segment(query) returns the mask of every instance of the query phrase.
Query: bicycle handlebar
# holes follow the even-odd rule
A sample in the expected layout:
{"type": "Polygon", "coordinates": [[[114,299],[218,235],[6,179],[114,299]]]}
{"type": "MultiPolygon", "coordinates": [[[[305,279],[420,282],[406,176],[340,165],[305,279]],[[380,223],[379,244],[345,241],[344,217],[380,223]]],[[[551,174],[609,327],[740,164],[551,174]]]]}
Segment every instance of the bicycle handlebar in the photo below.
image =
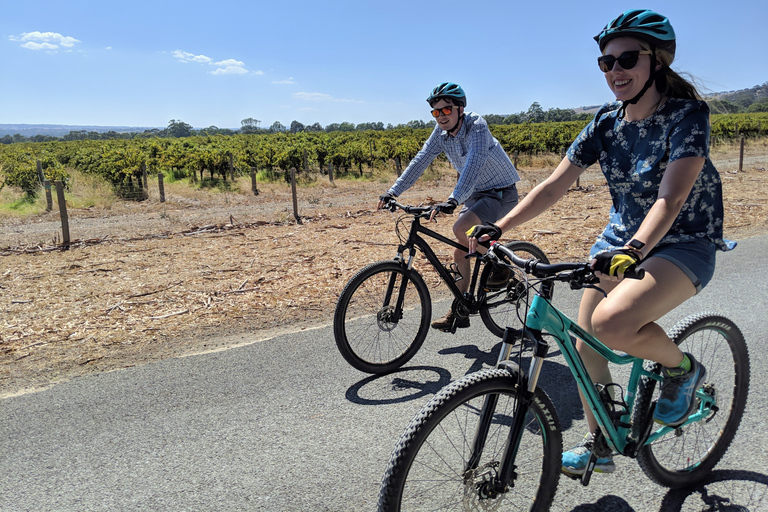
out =
{"type": "Polygon", "coordinates": [[[401,204],[394,199],[390,199],[385,205],[384,208],[393,212],[399,209],[403,210],[405,213],[419,217],[429,217],[432,211],[436,209],[438,205],[424,206],[410,206],[401,204]]]}
{"type": "MultiPolygon", "coordinates": [[[[570,283],[571,288],[577,289],[587,285],[596,284],[599,280],[589,262],[568,262],[550,264],[541,262],[535,258],[523,259],[499,242],[493,241],[486,255],[487,258],[500,260],[494,251],[499,251],[516,266],[522,269],[527,273],[539,278],[556,280],[570,283]]],[[[646,270],[633,266],[624,274],[624,278],[637,279],[643,279],[646,270]]],[[[502,261],[503,264],[508,264],[502,261]]]]}

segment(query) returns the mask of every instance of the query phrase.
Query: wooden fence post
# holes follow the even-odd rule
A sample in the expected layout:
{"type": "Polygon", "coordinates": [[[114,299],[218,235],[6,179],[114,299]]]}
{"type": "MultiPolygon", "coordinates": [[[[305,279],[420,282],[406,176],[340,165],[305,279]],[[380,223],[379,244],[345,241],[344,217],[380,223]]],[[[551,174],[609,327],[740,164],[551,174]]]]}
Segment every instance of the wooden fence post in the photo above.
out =
{"type": "Polygon", "coordinates": [[[256,167],[251,167],[250,171],[251,179],[252,191],[255,196],[259,196],[259,192],[257,188],[257,181],[256,177],[257,173],[256,171],[256,167]]]}
{"type": "Polygon", "coordinates": [[[297,199],[296,178],[295,179],[296,172],[296,168],[291,168],[290,171],[292,191],[293,205],[294,216],[298,224],[302,224],[301,218],[298,213],[297,199]]]}
{"type": "Polygon", "coordinates": [[[50,212],[51,210],[52,212],[52,202],[51,183],[47,178],[44,182],[45,193],[46,199],[46,211],[50,212]]]}
{"type": "Polygon", "coordinates": [[[160,199],[161,202],[165,202],[164,181],[164,176],[162,172],[158,172],[158,185],[159,189],[160,199]]]}
{"type": "Polygon", "coordinates": [[[517,150],[515,150],[513,154],[513,164],[516,169],[518,165],[518,159],[519,151],[517,150]]]}
{"type": "Polygon", "coordinates": [[[230,177],[231,181],[234,182],[234,174],[233,155],[229,152],[227,153],[228,157],[228,165],[230,177]]]}
{"type": "Polygon", "coordinates": [[[141,168],[141,177],[144,191],[148,189],[148,180],[146,163],[142,163],[141,168]]]}
{"type": "Polygon", "coordinates": [[[309,172],[308,161],[307,149],[305,147],[303,150],[303,168],[306,174],[309,172]]]}
{"type": "Polygon", "coordinates": [[[42,167],[42,164],[40,160],[36,160],[36,166],[39,180],[42,185],[46,180],[45,179],[45,178],[42,167]]]}
{"type": "Polygon", "coordinates": [[[70,244],[70,236],[66,203],[64,195],[64,186],[63,181],[59,180],[55,182],[57,193],[57,197],[60,213],[62,228],[62,235],[63,237],[62,242],[65,249],[68,249],[70,244]]]}
{"type": "Polygon", "coordinates": [[[740,147],[739,166],[738,171],[742,173],[743,167],[743,160],[744,154],[745,138],[743,134],[740,137],[740,147]]]}
{"type": "Polygon", "coordinates": [[[333,169],[333,165],[334,164],[330,163],[329,164],[328,172],[329,180],[333,185],[334,182],[333,169]]]}

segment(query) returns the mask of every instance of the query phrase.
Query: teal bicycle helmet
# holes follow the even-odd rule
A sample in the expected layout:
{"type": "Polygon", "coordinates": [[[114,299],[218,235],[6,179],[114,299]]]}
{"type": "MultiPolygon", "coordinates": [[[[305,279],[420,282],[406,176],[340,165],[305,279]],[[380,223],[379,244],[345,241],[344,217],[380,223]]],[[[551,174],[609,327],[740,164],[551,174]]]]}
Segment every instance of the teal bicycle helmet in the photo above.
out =
{"type": "Polygon", "coordinates": [[[593,38],[597,41],[602,52],[609,41],[614,38],[626,36],[641,39],[658,48],[666,50],[674,56],[676,43],[675,33],[667,17],[650,10],[645,10],[627,10],[605,26],[601,32],[593,38]]]}
{"type": "Polygon", "coordinates": [[[466,96],[462,88],[457,84],[450,82],[444,82],[434,88],[432,92],[427,99],[427,102],[432,106],[437,101],[444,98],[449,98],[456,104],[463,107],[466,107],[466,96]]]}

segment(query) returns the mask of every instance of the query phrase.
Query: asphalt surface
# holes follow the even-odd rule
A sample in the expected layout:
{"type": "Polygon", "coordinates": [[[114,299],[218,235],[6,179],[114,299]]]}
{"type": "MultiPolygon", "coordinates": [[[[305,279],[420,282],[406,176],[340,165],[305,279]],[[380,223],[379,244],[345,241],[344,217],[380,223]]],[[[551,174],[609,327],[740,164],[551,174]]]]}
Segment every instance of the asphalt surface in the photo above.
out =
{"type": "MultiPolygon", "coordinates": [[[[177,359],[78,379],[43,391],[0,400],[0,511],[350,511],[375,510],[378,487],[394,444],[411,417],[444,384],[495,360],[491,353],[478,351],[474,343],[490,347],[490,336],[477,318],[471,327],[454,335],[431,332],[419,354],[400,372],[375,378],[350,368],[336,350],[331,326],[294,333],[225,351],[177,359]]],[[[713,473],[713,482],[696,490],[670,491],[650,482],[631,459],[617,458],[617,473],[594,476],[589,488],[562,477],[553,511],[602,511],[725,510],[724,504],[745,506],[728,510],[768,511],[768,448],[763,437],[768,423],[768,397],[761,377],[768,371],[766,308],[768,301],[764,256],[768,251],[768,236],[742,240],[735,251],[720,255],[715,280],[700,294],[661,320],[666,328],[687,314],[705,310],[721,312],[735,321],[744,333],[751,351],[752,380],[747,410],[732,447],[713,473]]],[[[567,447],[576,443],[586,429],[572,378],[558,356],[547,361],[541,382],[558,408],[567,447]]],[[[560,287],[556,292],[555,305],[575,315],[579,293],[560,287]]],[[[449,303],[434,304],[434,316],[441,316],[449,303]]]]}

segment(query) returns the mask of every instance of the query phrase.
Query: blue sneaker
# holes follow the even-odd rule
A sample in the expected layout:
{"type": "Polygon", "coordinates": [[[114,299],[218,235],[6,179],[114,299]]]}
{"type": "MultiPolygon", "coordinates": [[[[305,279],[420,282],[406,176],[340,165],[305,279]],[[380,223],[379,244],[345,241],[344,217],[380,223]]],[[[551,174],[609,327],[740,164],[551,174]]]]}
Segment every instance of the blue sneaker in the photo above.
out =
{"type": "MultiPolygon", "coordinates": [[[[572,475],[582,475],[585,471],[592,448],[592,434],[588,433],[580,444],[568,451],[562,453],[562,471],[572,475]]],[[[611,473],[615,471],[615,465],[613,461],[613,456],[602,458],[598,458],[595,464],[593,471],[599,473],[611,473]]]]}
{"type": "Polygon", "coordinates": [[[670,368],[664,367],[662,371],[663,379],[660,389],[661,395],[657,402],[654,414],[654,421],[672,427],[676,427],[684,423],[697,406],[694,396],[695,392],[703,383],[706,377],[706,368],[689,353],[686,353],[691,362],[691,370],[687,372],[680,368],[670,368]]]}

